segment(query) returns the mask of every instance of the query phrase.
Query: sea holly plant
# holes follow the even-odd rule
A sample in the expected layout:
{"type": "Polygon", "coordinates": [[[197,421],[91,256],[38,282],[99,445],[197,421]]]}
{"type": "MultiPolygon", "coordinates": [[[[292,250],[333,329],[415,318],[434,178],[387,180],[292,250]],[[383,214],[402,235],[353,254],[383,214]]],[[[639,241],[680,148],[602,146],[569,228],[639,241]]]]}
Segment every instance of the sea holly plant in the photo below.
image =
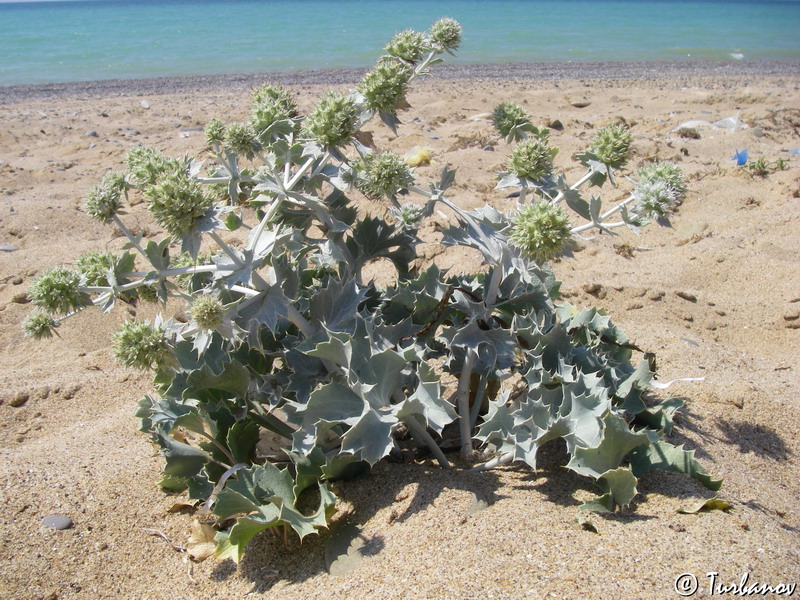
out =
{"type": "Polygon", "coordinates": [[[501,103],[492,115],[499,134],[512,143],[505,172],[498,177],[498,205],[465,211],[452,192],[456,171],[445,166],[436,181],[417,183],[413,170],[396,155],[375,150],[362,129],[374,116],[396,130],[409,84],[460,44],[460,25],[444,18],[426,32],[403,31],[388,42],[386,53],[351,92],[325,94],[307,114],[302,114],[288,91],[268,84],[256,90],[246,123],[210,122],[206,129],[208,152],[203,161],[169,158],[152,147],[131,150],[121,172],[112,171],[87,194],[86,213],[119,229],[129,240],[121,254],[94,252],[78,258],[74,267],[56,267],[39,274],[29,292],[37,308],[23,323],[26,335],[49,338],[66,319],[94,305],[106,314],[119,303],[156,302],[169,317],[125,321],[113,337],[114,354],[126,366],[154,371],[154,392],[140,400],[137,416],[166,461],[160,485],[199,503],[199,518],[216,525],[217,556],[239,560],[248,542],[261,531],[278,527],[304,537],[326,526],[336,503],[329,482],[360,473],[402,447],[442,464],[484,470],[515,461],[536,469],[538,448],[552,440],[563,440],[570,457],[567,468],[595,482],[601,494],[583,508],[606,511],[632,503],[639,477],[655,468],[686,473],[713,490],[719,487],[688,451],[667,441],[680,400],[657,400],[648,390],[666,386],[655,380],[655,359],[639,350],[603,311],[559,302],[558,283],[549,266],[578,235],[665,220],[687,192],[683,176],[673,164],[648,164],[626,179],[632,190],[626,199],[605,208],[598,193],[629,161],[632,133],[621,124],[610,124],[577,159],[587,171],[572,185],[554,169],[555,147],[519,106],[501,103]],[[452,225],[441,232],[440,244],[473,248],[482,263],[475,273],[452,274],[417,258],[421,226],[435,212],[452,216],[452,225]],[[157,241],[134,234],[123,222],[126,198],[138,194],[165,235],[157,241]],[[385,285],[374,283],[364,269],[379,260],[394,272],[385,285]],[[377,209],[362,215],[350,199],[364,197],[377,209]],[[511,188],[517,205],[508,210],[502,197],[511,188]]]}

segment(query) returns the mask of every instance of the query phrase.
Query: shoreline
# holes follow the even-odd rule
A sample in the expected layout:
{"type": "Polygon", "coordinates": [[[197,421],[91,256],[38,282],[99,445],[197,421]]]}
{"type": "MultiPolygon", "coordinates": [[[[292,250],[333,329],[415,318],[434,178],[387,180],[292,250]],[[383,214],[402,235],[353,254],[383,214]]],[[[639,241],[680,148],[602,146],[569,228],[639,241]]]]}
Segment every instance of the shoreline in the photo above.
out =
{"type": "MultiPolygon", "coordinates": [[[[546,81],[589,80],[673,80],[703,78],[779,77],[800,75],[800,60],[782,61],[739,61],[733,62],[709,61],[585,62],[474,64],[446,64],[435,67],[426,79],[435,81],[464,80],[546,81]]],[[[93,97],[155,95],[194,92],[212,92],[245,90],[265,81],[289,86],[300,85],[323,85],[332,86],[354,84],[364,75],[368,68],[333,68],[287,71],[158,77],[0,86],[0,105],[14,104],[26,101],[73,97],[93,97]]]]}

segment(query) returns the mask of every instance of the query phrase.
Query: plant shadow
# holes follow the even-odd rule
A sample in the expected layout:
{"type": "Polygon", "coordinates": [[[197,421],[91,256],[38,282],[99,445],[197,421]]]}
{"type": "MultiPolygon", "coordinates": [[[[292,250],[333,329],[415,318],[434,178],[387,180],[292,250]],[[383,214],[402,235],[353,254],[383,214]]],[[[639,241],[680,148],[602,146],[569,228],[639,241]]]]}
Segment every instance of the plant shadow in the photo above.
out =
{"type": "MultiPolygon", "coordinates": [[[[493,471],[472,473],[462,468],[445,469],[425,464],[392,464],[385,460],[375,465],[370,471],[349,481],[339,481],[333,484],[341,509],[333,518],[329,528],[307,537],[300,543],[292,532],[285,541],[280,527],[280,535],[264,532],[256,536],[248,545],[238,569],[239,574],[254,583],[251,593],[265,593],[278,583],[298,583],[321,574],[342,575],[351,563],[354,567],[361,559],[379,554],[386,545],[384,530],[393,523],[401,523],[432,506],[445,490],[458,490],[471,493],[470,501],[464,505],[464,519],[476,511],[503,499],[497,492],[501,484],[499,472],[493,471]],[[375,531],[375,517],[382,520],[377,523],[377,532],[367,536],[365,524],[370,523],[369,530],[375,531]]],[[[237,574],[237,565],[229,560],[218,563],[211,576],[214,580],[223,581],[237,574]]]]}
{"type": "Polygon", "coordinates": [[[718,418],[716,424],[722,436],[721,440],[730,445],[738,447],[740,453],[753,453],[762,458],[768,458],[778,461],[787,461],[791,453],[789,448],[779,434],[770,428],[758,424],[742,421],[723,420],[718,418]]]}

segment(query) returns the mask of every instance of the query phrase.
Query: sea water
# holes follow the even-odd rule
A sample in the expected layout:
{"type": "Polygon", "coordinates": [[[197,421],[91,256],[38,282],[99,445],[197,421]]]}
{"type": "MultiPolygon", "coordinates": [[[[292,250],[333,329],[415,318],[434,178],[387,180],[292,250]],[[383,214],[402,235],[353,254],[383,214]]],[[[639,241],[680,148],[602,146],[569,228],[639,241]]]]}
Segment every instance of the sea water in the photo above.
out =
{"type": "Polygon", "coordinates": [[[83,0],[52,2],[0,2],[0,85],[162,76],[250,72],[316,68],[367,66],[373,63],[392,34],[405,28],[424,29],[443,15],[458,19],[464,27],[463,47],[452,62],[475,63],[599,61],[643,61],[800,59],[800,0],[406,0],[83,0]]]}

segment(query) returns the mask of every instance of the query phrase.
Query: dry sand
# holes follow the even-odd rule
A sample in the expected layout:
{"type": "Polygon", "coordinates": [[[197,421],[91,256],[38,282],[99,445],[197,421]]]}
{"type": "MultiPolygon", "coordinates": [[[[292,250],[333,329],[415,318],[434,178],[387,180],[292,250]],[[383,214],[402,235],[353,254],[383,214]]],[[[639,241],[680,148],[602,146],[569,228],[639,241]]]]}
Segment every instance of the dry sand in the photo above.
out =
{"type": "MultiPolygon", "coordinates": [[[[546,452],[538,472],[514,466],[480,474],[441,470],[429,464],[379,464],[368,476],[336,487],[342,500],[332,531],[287,545],[269,534],[255,538],[240,565],[212,560],[196,565],[147,529],[159,530],[177,546],[187,541],[191,515],[167,512],[177,500],[155,487],[163,464],[133,418],[136,400],[149,389],[149,378],[114,365],[108,335],[129,314],[121,307],[105,318],[89,311],[62,326],[60,339],[36,343],[23,337],[19,325],[30,309],[24,293],[36,273],[53,264],[68,264],[87,249],[120,248],[123,240],[82,212],[83,193],[110,168],[120,168],[125,153],[136,144],[150,144],[174,154],[203,151],[202,125],[211,118],[244,119],[251,79],[170,87],[147,82],[127,82],[112,86],[0,89],[0,243],[19,247],[0,258],[0,599],[108,598],[195,599],[258,597],[311,599],[678,598],[672,584],[682,572],[697,576],[701,589],[697,597],[708,597],[708,572],[719,572],[720,583],[738,583],[746,572],[753,583],[800,583],[800,515],[797,458],[800,447],[800,351],[800,157],[785,151],[800,146],[800,76],[794,63],[762,75],[756,70],[736,72],[644,70],[613,80],[614,69],[539,79],[511,75],[490,79],[447,77],[414,84],[400,139],[392,140],[379,125],[373,125],[379,146],[403,152],[419,144],[431,148],[436,164],[416,170],[419,181],[432,178],[446,162],[460,167],[453,197],[464,206],[509,205],[492,184],[508,150],[485,117],[498,101],[519,101],[541,126],[557,118],[564,128],[551,134],[561,151],[556,161],[573,181],[580,174],[568,158],[587,144],[595,129],[621,116],[633,127],[636,154],[632,166],[654,158],[676,160],[688,175],[691,191],[668,228],[650,227],[638,238],[631,233],[582,241],[580,251],[554,265],[567,299],[580,306],[602,305],[639,346],[658,355],[660,380],[705,376],[703,383],[682,383],[669,390],[687,400],[672,441],[692,447],[710,472],[726,479],[719,495],[733,505],[731,511],[689,515],[675,512],[712,495],[688,478],[660,472],[644,477],[634,506],[616,515],[592,517],[598,534],[579,528],[576,507],[592,494],[592,483],[564,469],[559,452],[546,452]],[[325,547],[355,526],[362,538],[364,559],[344,575],[328,574],[325,547]],[[734,165],[731,154],[746,147],[752,158],[787,159],[791,168],[762,178],[734,165]],[[749,127],[733,132],[698,127],[699,139],[681,138],[671,130],[690,119],[713,121],[735,114],[749,127]],[[70,516],[75,526],[61,532],[42,527],[41,518],[53,514],[70,516]],[[489,505],[477,511],[476,497],[489,505]]],[[[446,266],[469,269],[462,256],[429,244],[423,251],[446,266]]],[[[128,221],[147,236],[159,236],[141,205],[131,208],[128,221]]],[[[321,88],[309,83],[295,87],[302,107],[309,107],[321,88]]]]}

